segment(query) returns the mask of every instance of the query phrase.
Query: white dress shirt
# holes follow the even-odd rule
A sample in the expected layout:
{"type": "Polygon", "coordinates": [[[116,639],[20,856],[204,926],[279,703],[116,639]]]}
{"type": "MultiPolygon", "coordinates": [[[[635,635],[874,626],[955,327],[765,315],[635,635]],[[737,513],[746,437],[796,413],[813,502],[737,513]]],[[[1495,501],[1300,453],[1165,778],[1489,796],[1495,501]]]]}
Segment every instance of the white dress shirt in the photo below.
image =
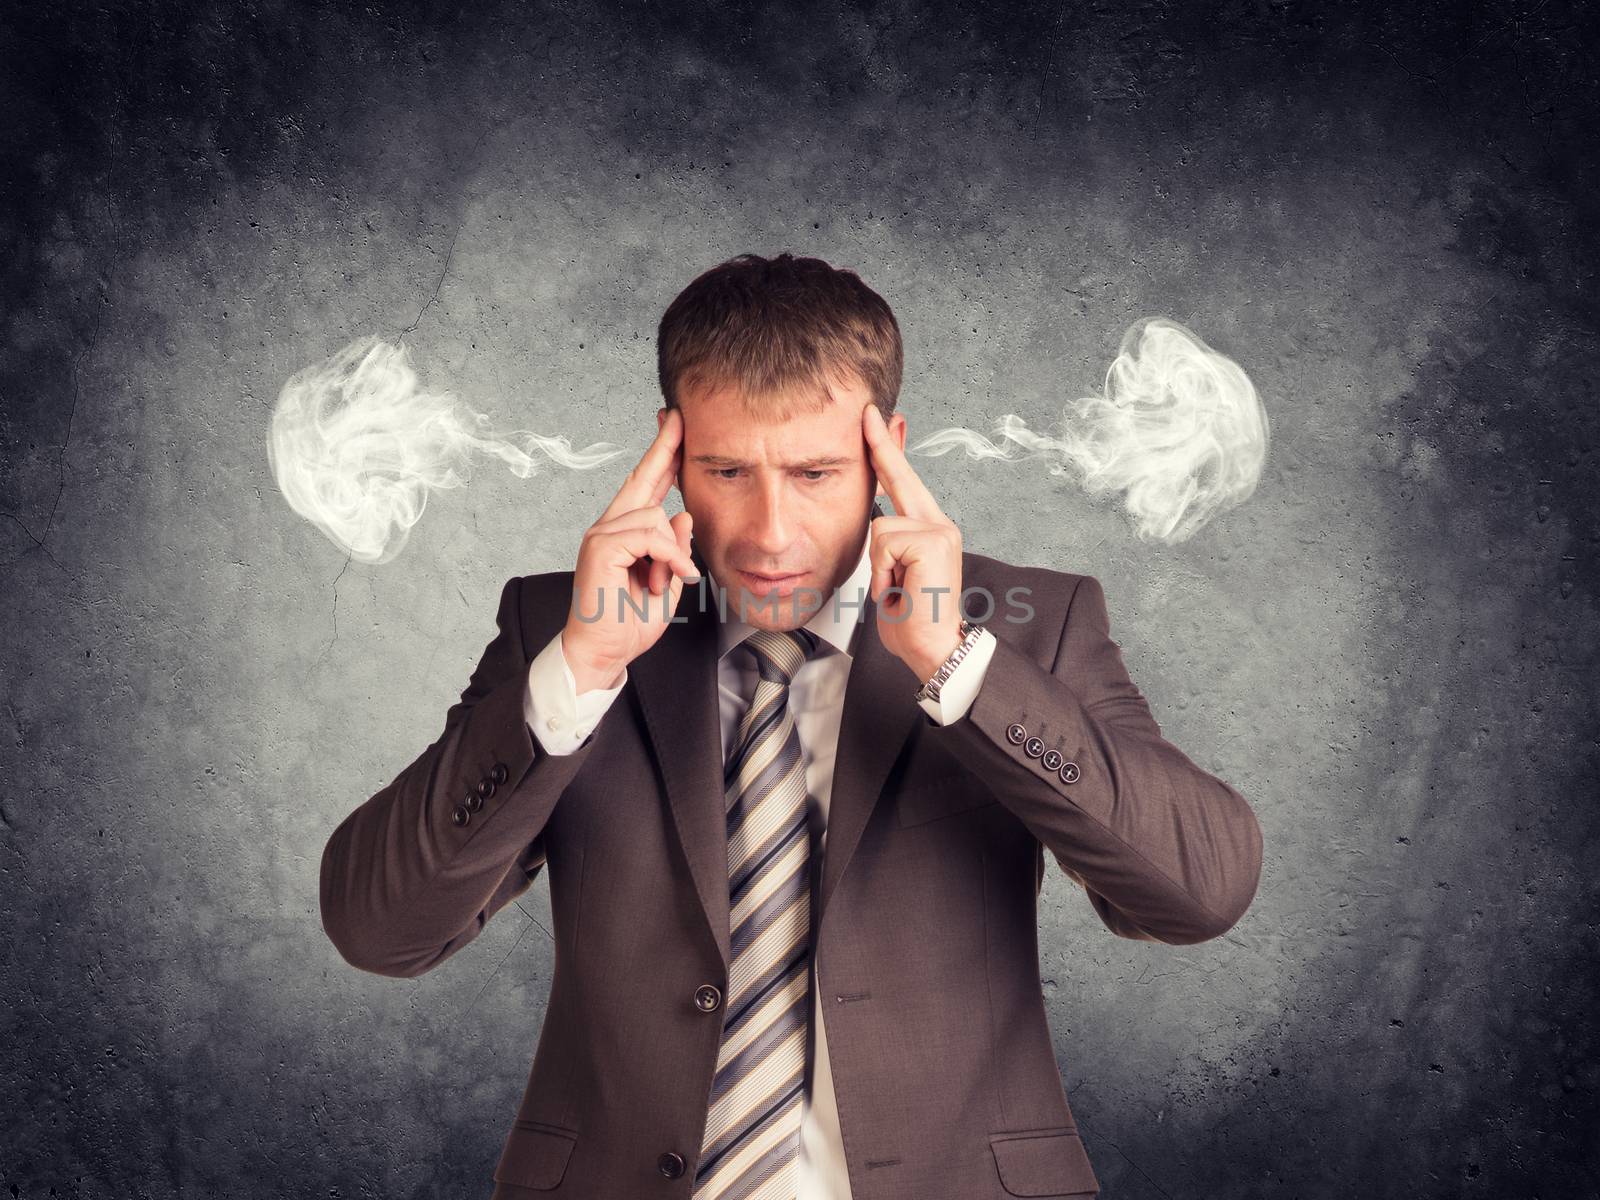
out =
{"type": "MultiPolygon", "coordinates": [[[[865,539],[854,572],[805,624],[821,639],[816,653],[800,667],[790,685],[788,703],[797,728],[806,774],[814,847],[825,854],[827,818],[844,695],[852,658],[851,649],[870,584],[869,538],[865,539]]],[[[590,734],[628,682],[626,674],[616,687],[577,693],[575,678],[564,658],[559,632],[530,663],[524,706],[528,727],[548,754],[572,754],[590,734]]],[[[802,1097],[798,1200],[851,1200],[814,964],[812,978],[814,1049],[810,1088],[802,1097]]],[[[719,627],[718,689],[723,762],[739,724],[754,694],[758,673],[753,653],[739,644],[757,628],[737,618],[738,607],[711,578],[713,612],[728,614],[719,627]]],[[[940,699],[917,702],[933,720],[946,725],[964,717],[980,688],[994,650],[995,636],[986,630],[941,689],[940,699]]],[[[955,601],[951,594],[941,594],[940,603],[955,601]]]]}

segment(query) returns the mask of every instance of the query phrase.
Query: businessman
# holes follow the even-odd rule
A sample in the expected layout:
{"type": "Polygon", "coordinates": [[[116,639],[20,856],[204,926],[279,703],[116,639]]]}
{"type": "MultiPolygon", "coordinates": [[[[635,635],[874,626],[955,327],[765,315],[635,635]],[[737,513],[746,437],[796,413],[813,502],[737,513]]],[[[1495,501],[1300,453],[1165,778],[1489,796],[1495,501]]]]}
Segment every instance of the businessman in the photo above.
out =
{"type": "Polygon", "coordinates": [[[1233,927],[1254,899],[1262,863],[1262,833],[1246,799],[1166,740],[1112,640],[1104,592],[1094,576],[1008,563],[973,552],[906,459],[900,332],[888,305],[853,272],[786,254],[737,257],[699,275],[667,308],[657,336],[662,406],[655,440],[581,541],[574,570],[512,577],[501,592],[496,631],[436,742],[336,827],[322,857],[321,910],[328,937],[351,965],[381,974],[413,977],[449,959],[548,867],[554,926],[554,977],[528,1083],[493,1173],[493,1199],[667,1197],[697,1200],[861,1200],[1092,1196],[1099,1188],[1061,1084],[1039,979],[1036,906],[1049,853],[1114,935],[1172,944],[1200,943],[1233,927]],[[676,487],[684,510],[668,520],[662,502],[676,487]]]}

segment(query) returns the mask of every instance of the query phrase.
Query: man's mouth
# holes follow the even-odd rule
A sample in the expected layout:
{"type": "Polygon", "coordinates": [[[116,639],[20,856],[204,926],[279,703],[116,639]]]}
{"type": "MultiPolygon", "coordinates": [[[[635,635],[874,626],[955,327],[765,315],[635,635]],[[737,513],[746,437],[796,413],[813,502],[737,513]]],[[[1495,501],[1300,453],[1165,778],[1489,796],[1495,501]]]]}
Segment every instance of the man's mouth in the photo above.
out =
{"type": "Polygon", "coordinates": [[[805,572],[788,573],[779,575],[739,570],[741,581],[751,590],[760,595],[775,591],[781,594],[792,592],[794,588],[805,576],[805,572]]]}

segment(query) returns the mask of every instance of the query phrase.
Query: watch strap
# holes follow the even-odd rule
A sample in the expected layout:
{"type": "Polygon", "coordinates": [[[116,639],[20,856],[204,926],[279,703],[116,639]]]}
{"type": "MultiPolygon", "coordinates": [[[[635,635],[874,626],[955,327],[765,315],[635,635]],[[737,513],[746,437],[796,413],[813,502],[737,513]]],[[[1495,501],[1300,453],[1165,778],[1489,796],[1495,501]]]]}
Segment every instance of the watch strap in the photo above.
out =
{"type": "Polygon", "coordinates": [[[960,623],[961,641],[948,658],[938,667],[930,678],[919,688],[914,697],[915,701],[930,700],[937,702],[943,686],[978,642],[984,627],[963,618],[960,623]]]}

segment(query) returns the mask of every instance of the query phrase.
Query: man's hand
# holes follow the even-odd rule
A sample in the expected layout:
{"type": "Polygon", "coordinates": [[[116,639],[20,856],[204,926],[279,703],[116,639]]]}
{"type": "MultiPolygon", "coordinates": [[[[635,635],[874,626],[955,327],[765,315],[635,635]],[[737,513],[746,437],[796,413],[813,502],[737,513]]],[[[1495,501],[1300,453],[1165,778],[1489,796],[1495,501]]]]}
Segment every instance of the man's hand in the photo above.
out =
{"type": "Polygon", "coordinates": [[[962,539],[959,529],[942,511],[892,438],[875,404],[863,408],[863,431],[872,468],[895,506],[896,515],[873,518],[870,532],[871,594],[876,606],[878,633],[885,647],[906,663],[920,683],[926,681],[960,643],[962,568],[962,539]],[[890,586],[902,587],[884,603],[881,597],[890,586]]]}
{"type": "Polygon", "coordinates": [[[673,407],[638,465],[631,471],[605,512],[583,535],[574,576],[572,607],[562,633],[562,651],[575,677],[578,692],[614,687],[629,663],[653,645],[668,626],[685,582],[700,578],[690,554],[692,517],[686,510],[668,521],[661,503],[673,485],[681,457],[682,413],[673,407]]]}

